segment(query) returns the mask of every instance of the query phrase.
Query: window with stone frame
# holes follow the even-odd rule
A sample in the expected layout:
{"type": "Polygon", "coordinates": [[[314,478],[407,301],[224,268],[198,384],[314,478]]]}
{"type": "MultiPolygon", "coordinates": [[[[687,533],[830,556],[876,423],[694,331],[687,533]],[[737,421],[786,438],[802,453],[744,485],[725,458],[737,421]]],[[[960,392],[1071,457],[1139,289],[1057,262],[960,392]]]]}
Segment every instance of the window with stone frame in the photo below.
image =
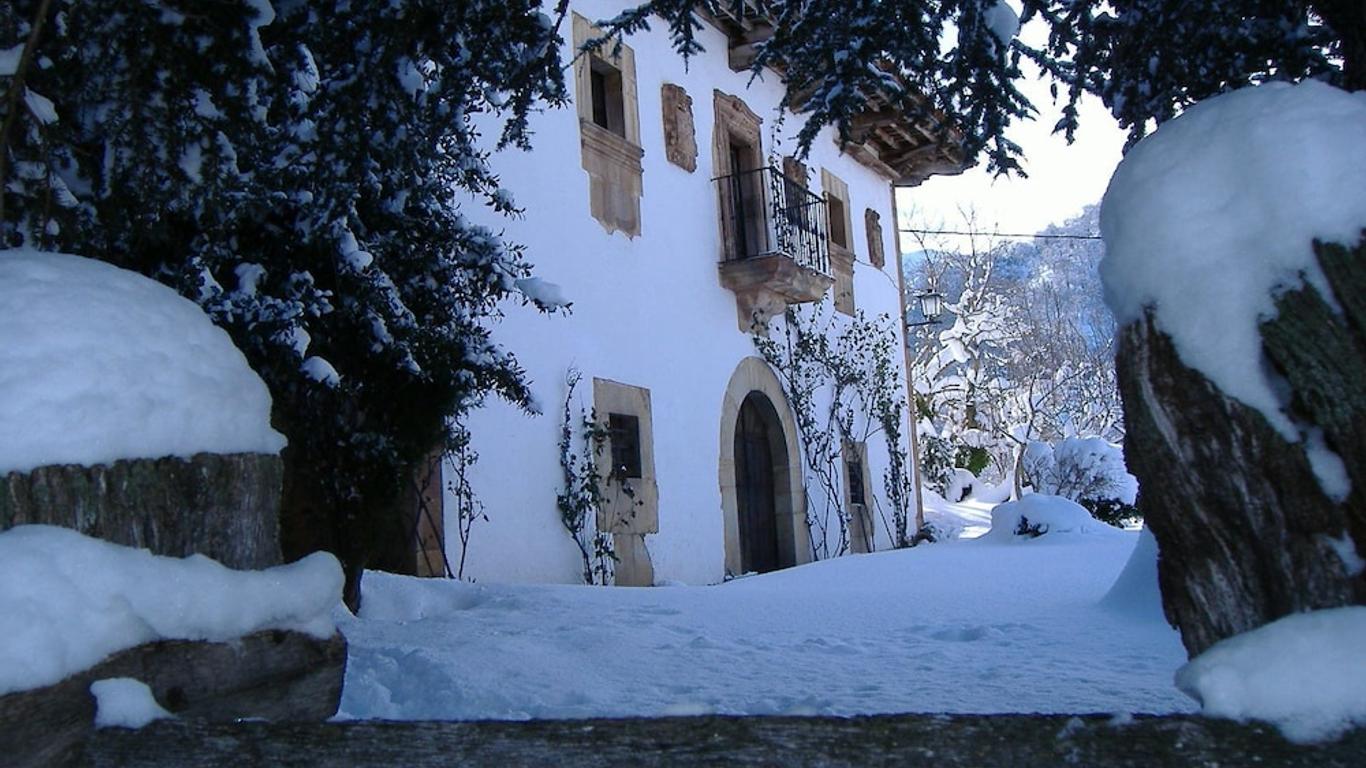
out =
{"type": "Polygon", "coordinates": [[[728,180],[722,190],[721,218],[723,261],[742,260],[765,251],[765,234],[763,220],[765,193],[759,172],[764,163],[761,134],[762,119],[738,97],[715,90],[713,94],[714,127],[712,144],[714,174],[728,180]]]}
{"type": "Polygon", "coordinates": [[[591,98],[591,118],[593,123],[620,137],[625,139],[625,110],[621,70],[610,61],[600,56],[590,56],[589,61],[589,74],[591,98]]]}
{"type": "Polygon", "coordinates": [[[822,172],[822,185],[827,211],[827,228],[834,296],[834,306],[837,311],[852,316],[855,311],[853,275],[854,254],[852,234],[850,195],[847,184],[823,167],[822,172]]]}
{"type": "Polygon", "coordinates": [[[659,500],[654,461],[651,400],[649,389],[600,378],[593,378],[593,410],[607,438],[594,467],[605,504],[598,511],[597,524],[598,530],[612,535],[616,557],[615,584],[623,586],[650,586],[653,582],[653,571],[644,536],[659,532],[659,500]]]}
{"type": "MultiPolygon", "coordinates": [[[[579,57],[574,64],[575,102],[580,125],[582,166],[589,176],[590,213],[610,233],[620,231],[632,238],[641,232],[640,198],[643,194],[642,157],[637,99],[634,51],[629,46],[609,41],[595,52],[579,57]]],[[[578,48],[588,41],[601,37],[601,32],[582,16],[573,14],[574,46],[578,48]]]]}

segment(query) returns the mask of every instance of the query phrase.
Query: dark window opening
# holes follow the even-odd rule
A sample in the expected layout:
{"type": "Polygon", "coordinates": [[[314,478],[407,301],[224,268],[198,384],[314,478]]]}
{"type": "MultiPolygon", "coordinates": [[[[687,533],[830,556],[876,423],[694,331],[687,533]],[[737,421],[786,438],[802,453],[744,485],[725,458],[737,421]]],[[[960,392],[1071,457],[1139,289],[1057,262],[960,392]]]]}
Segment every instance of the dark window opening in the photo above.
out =
{"type": "Polygon", "coordinates": [[[742,259],[763,253],[762,240],[762,176],[759,172],[759,155],[754,146],[743,142],[734,136],[729,136],[728,143],[731,177],[731,200],[734,229],[735,258],[742,259]]]}
{"type": "Polygon", "coordinates": [[[847,249],[851,247],[846,226],[846,205],[844,200],[834,195],[827,195],[827,205],[828,209],[830,238],[833,243],[847,249]]]}
{"type": "Polygon", "coordinates": [[[590,85],[592,104],[592,119],[595,124],[621,137],[625,138],[624,101],[621,71],[602,59],[594,58],[591,63],[590,72],[590,85]]]}
{"type": "Polygon", "coordinates": [[[864,475],[863,461],[856,457],[851,457],[846,462],[848,478],[849,498],[851,505],[866,505],[866,499],[863,479],[864,475]]]}
{"type": "Polygon", "coordinates": [[[608,432],[612,465],[611,476],[618,478],[639,478],[643,477],[640,441],[640,424],[638,416],[615,413],[610,413],[608,417],[608,432]]]}

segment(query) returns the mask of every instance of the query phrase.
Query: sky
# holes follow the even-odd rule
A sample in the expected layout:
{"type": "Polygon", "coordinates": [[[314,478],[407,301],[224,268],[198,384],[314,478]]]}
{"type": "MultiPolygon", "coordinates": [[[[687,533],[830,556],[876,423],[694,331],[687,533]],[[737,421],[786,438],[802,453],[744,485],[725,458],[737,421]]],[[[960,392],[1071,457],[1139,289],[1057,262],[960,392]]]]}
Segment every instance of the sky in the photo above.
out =
{"type": "MultiPolygon", "coordinates": [[[[1016,233],[1032,233],[1077,215],[1085,205],[1100,201],[1120,156],[1125,136],[1098,98],[1085,96],[1080,106],[1080,125],[1075,142],[1069,146],[1063,136],[1050,134],[1061,114],[1061,104],[1052,104],[1047,79],[1037,79],[1037,68],[1024,61],[1026,79],[1019,87],[1040,112],[1034,121],[1017,122],[1007,134],[1023,148],[1022,164],[1029,178],[993,178],[985,171],[985,161],[958,176],[933,177],[918,187],[898,191],[898,203],[903,221],[909,220],[914,228],[961,229],[966,225],[960,209],[974,211],[979,229],[1016,233]]],[[[1034,46],[1044,41],[1047,28],[1034,21],[1022,31],[1022,39],[1034,46]]],[[[908,238],[902,250],[915,250],[908,238]]]]}

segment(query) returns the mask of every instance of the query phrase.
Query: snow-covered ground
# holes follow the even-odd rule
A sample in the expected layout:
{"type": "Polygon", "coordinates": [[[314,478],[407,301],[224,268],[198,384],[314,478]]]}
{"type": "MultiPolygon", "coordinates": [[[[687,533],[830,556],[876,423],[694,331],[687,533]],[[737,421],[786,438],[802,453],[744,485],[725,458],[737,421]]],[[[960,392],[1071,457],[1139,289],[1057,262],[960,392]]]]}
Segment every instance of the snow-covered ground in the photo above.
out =
{"type": "MultiPolygon", "coordinates": [[[[961,539],[907,550],[846,557],[714,586],[669,586],[646,589],[484,585],[367,574],[361,618],[338,618],[351,647],[341,713],[346,718],[427,719],[503,719],[700,714],[852,714],[902,712],[1175,712],[1195,709],[1173,684],[1173,674],[1186,660],[1177,635],[1161,618],[1154,585],[1116,608],[1101,602],[1125,565],[1139,534],[1108,529],[1005,541],[961,539]]],[[[990,525],[989,504],[934,505],[936,517],[972,534],[990,525]]]]}

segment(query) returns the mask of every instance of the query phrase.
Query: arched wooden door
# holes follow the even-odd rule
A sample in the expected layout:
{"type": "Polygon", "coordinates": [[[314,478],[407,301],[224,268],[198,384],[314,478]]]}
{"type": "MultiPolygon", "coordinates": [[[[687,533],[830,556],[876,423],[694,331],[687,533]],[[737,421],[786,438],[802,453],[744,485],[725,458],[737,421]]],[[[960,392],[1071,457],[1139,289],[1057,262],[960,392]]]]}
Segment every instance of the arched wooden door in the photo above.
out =
{"type": "Polygon", "coordinates": [[[776,502],[777,490],[775,484],[775,458],[786,459],[782,448],[785,444],[774,408],[765,395],[756,391],[750,393],[742,403],[736,424],[734,448],[739,531],[742,572],[768,572],[780,568],[776,502]]]}

